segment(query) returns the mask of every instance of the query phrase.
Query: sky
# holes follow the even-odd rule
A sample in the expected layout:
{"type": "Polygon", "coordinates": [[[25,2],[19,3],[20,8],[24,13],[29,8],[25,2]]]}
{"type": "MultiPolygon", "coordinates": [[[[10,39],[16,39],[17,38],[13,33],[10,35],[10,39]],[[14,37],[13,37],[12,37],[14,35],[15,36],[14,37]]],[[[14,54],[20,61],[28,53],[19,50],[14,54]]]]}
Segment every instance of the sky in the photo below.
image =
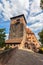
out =
{"type": "Polygon", "coordinates": [[[38,32],[41,31],[42,27],[43,29],[43,11],[40,7],[40,0],[0,0],[0,28],[5,28],[6,30],[5,29],[6,35],[6,39],[8,39],[9,32],[10,26],[10,18],[18,15],[24,14],[27,22],[27,27],[31,29],[35,34],[38,39],[38,32]]]}

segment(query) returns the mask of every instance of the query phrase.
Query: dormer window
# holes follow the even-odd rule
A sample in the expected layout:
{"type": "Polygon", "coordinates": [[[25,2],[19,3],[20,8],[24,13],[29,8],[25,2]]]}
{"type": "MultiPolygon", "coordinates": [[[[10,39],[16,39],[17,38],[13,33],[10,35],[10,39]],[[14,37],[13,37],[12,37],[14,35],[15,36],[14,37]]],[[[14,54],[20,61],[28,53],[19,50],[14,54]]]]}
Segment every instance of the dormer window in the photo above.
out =
{"type": "Polygon", "coordinates": [[[17,23],[14,24],[17,25],[21,22],[17,22],[17,23]]]}

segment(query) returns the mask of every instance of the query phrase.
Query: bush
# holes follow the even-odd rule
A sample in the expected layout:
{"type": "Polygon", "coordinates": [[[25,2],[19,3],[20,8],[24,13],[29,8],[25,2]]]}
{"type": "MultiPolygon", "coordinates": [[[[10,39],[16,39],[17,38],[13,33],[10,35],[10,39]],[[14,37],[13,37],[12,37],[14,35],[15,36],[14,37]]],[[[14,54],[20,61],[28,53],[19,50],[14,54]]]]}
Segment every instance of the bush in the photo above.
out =
{"type": "Polygon", "coordinates": [[[39,53],[43,54],[43,46],[39,48],[39,53]]]}
{"type": "Polygon", "coordinates": [[[6,46],[4,50],[11,49],[13,48],[8,46],[10,45],[6,46]]]}
{"type": "Polygon", "coordinates": [[[9,48],[9,46],[6,46],[4,50],[10,49],[9,48]]]}

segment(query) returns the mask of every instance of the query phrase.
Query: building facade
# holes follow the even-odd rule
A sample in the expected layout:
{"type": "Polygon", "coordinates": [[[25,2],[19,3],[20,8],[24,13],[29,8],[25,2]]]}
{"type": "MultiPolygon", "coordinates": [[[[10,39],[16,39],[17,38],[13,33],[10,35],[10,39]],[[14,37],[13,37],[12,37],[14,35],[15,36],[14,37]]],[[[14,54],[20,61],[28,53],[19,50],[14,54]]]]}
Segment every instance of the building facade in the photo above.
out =
{"type": "Polygon", "coordinates": [[[39,42],[36,37],[34,33],[28,28],[26,28],[26,37],[25,48],[26,46],[29,50],[30,49],[34,51],[38,50],[38,49],[40,46],[39,42]]]}
{"type": "Polygon", "coordinates": [[[10,45],[14,45],[14,46],[19,44],[21,49],[21,46],[22,48],[21,43],[23,45],[24,42],[25,44],[26,34],[26,21],[24,15],[23,14],[15,17],[13,17],[11,18],[10,29],[9,35],[9,39],[4,42],[8,45],[9,44],[10,45]]]}
{"type": "Polygon", "coordinates": [[[5,41],[6,45],[9,45],[13,47],[18,46],[18,48],[25,48],[34,50],[39,48],[40,46],[40,45],[33,32],[28,28],[26,28],[26,25],[27,23],[23,14],[15,17],[13,17],[11,18],[10,29],[9,35],[9,39],[5,41]]]}

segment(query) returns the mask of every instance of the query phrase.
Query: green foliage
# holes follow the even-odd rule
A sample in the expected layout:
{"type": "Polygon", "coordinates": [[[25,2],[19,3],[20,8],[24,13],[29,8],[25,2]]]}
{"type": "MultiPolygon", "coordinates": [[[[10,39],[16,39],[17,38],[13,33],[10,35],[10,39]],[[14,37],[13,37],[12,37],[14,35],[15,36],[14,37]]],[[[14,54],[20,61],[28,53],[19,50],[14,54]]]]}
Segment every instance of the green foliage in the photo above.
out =
{"type": "Polygon", "coordinates": [[[40,1],[43,3],[43,0],[40,1]]]}
{"type": "Polygon", "coordinates": [[[4,50],[5,50],[9,49],[9,45],[7,46],[6,46],[4,50]]]}
{"type": "Polygon", "coordinates": [[[0,29],[0,47],[4,47],[5,45],[5,37],[6,37],[5,33],[5,29],[0,29]]]}
{"type": "Polygon", "coordinates": [[[42,28],[41,32],[38,33],[39,37],[39,41],[43,44],[43,30],[42,28]]]}
{"type": "Polygon", "coordinates": [[[8,46],[10,45],[8,45],[4,47],[6,48],[3,50],[11,49],[13,48],[8,46]]]}
{"type": "Polygon", "coordinates": [[[43,0],[40,0],[40,6],[43,11],[43,0]]]}
{"type": "Polygon", "coordinates": [[[39,49],[39,53],[42,53],[43,55],[43,47],[42,45],[39,49]]]}

